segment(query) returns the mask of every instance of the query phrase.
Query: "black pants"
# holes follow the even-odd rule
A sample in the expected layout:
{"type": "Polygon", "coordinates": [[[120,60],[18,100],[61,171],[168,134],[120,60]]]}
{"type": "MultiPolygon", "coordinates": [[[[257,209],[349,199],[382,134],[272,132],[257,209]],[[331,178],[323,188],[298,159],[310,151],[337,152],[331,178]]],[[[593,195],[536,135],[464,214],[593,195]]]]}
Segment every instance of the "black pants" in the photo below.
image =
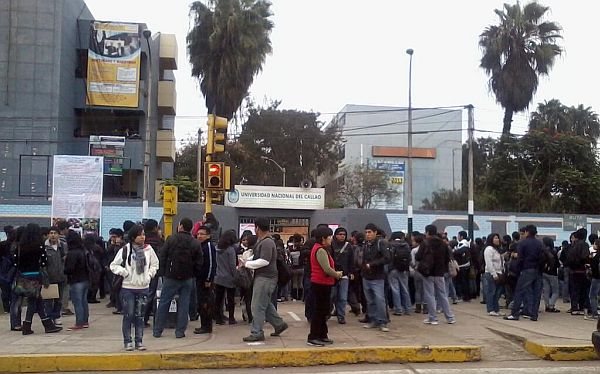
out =
{"type": "Polygon", "coordinates": [[[331,286],[318,284],[311,282],[311,287],[315,303],[314,306],[315,307],[310,326],[310,332],[308,336],[308,340],[317,339],[315,340],[327,339],[328,337],[327,317],[330,310],[331,301],[330,297],[331,293],[331,286]]]}
{"type": "Polygon", "coordinates": [[[569,282],[571,305],[571,311],[584,311],[585,309],[589,309],[589,294],[590,282],[585,273],[585,270],[572,270],[571,268],[569,282]]]}
{"type": "Polygon", "coordinates": [[[146,324],[149,320],[150,316],[154,309],[156,302],[156,294],[158,283],[158,276],[154,276],[156,277],[152,278],[149,286],[149,290],[147,298],[147,302],[145,306],[144,317],[144,321],[146,324]]]}
{"type": "Polygon", "coordinates": [[[469,277],[470,267],[464,267],[460,268],[458,274],[456,278],[456,288],[457,295],[466,301],[471,299],[471,294],[469,284],[469,277]]]}
{"type": "Polygon", "coordinates": [[[215,304],[219,312],[215,314],[215,319],[221,323],[222,317],[222,308],[226,292],[227,298],[226,309],[229,315],[228,314],[229,319],[234,319],[235,303],[235,288],[228,288],[220,285],[216,285],[215,290],[215,304]]]}
{"type": "Polygon", "coordinates": [[[215,301],[214,292],[212,287],[206,287],[205,283],[202,279],[202,281],[196,281],[197,297],[197,306],[200,319],[201,323],[201,327],[206,328],[212,330],[212,325],[213,311],[216,310],[215,305],[215,301]]]}
{"type": "Polygon", "coordinates": [[[251,287],[247,289],[240,289],[240,294],[241,298],[245,304],[245,308],[247,319],[247,320],[250,324],[253,319],[251,308],[252,296],[253,289],[251,287]]]}

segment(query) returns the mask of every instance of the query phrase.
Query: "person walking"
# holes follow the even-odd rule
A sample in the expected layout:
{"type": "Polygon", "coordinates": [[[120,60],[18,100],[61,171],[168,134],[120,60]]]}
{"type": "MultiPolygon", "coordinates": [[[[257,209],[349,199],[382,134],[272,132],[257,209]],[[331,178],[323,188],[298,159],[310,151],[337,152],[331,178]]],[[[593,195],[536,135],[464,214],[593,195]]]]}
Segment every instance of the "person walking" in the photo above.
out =
{"type": "MultiPolygon", "coordinates": [[[[41,272],[46,265],[46,259],[44,243],[40,230],[40,227],[36,224],[30,223],[25,227],[19,240],[17,249],[14,254],[13,258],[20,276],[33,280],[37,280],[40,285],[36,291],[36,296],[27,296],[27,309],[25,319],[22,323],[22,335],[29,335],[34,333],[31,327],[34,313],[38,314],[45,329],[45,333],[53,333],[61,331],[62,327],[56,326],[52,320],[46,314],[42,297],[40,293],[42,285],[43,279],[41,272]]],[[[45,283],[44,287],[49,286],[45,283]]]]}
{"type": "Polygon", "coordinates": [[[274,292],[276,292],[277,286],[278,273],[276,264],[277,256],[277,251],[275,243],[269,234],[269,220],[264,217],[260,217],[255,220],[256,232],[258,239],[255,249],[253,259],[245,262],[244,266],[250,269],[254,270],[254,281],[251,307],[253,319],[250,335],[242,339],[247,342],[265,341],[263,328],[265,321],[270,323],[275,329],[271,336],[278,337],[289,327],[279,315],[271,301],[274,292]]]}
{"type": "Polygon", "coordinates": [[[132,343],[131,330],[133,324],[135,331],[135,349],[142,351],[147,350],[142,343],[143,337],[145,307],[148,300],[149,287],[151,280],[156,275],[159,265],[158,257],[151,245],[145,243],[145,233],[142,225],[134,225],[129,231],[128,235],[129,243],[120,249],[110,265],[110,270],[115,274],[123,277],[123,281],[120,296],[123,314],[122,331],[124,342],[124,350],[133,352],[134,348],[132,343]]]}
{"type": "Polygon", "coordinates": [[[179,223],[176,234],[169,237],[159,255],[159,275],[163,276],[162,290],[153,328],[153,336],[159,339],[162,335],[170,304],[175,295],[179,295],[177,310],[177,321],[175,331],[175,338],[183,338],[188,324],[189,305],[192,288],[193,278],[201,272],[203,258],[200,243],[190,235],[194,223],[188,218],[183,218],[179,223]]]}
{"type": "Polygon", "coordinates": [[[316,242],[313,247],[310,254],[311,270],[311,286],[313,290],[315,301],[315,312],[310,324],[310,331],[307,340],[307,345],[314,346],[321,346],[333,344],[333,340],[328,338],[327,316],[330,311],[330,298],[332,286],[343,277],[343,271],[336,271],[333,257],[331,255],[329,250],[331,246],[333,231],[328,227],[316,229],[315,238],[316,242]]]}
{"type": "Polygon", "coordinates": [[[499,300],[501,295],[504,290],[504,283],[506,278],[504,274],[504,264],[503,257],[500,253],[500,238],[498,233],[492,233],[487,238],[486,243],[486,247],[484,251],[485,270],[484,277],[484,289],[486,293],[485,297],[487,314],[491,316],[500,316],[499,300]]]}

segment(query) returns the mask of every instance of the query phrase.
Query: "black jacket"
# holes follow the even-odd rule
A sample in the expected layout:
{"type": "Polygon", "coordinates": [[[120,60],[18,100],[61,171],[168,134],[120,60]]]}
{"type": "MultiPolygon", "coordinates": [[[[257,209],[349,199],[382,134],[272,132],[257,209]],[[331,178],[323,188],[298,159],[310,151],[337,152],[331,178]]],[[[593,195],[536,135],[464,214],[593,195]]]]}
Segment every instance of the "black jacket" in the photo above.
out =
{"type": "Polygon", "coordinates": [[[567,254],[567,266],[573,271],[584,271],[586,262],[588,262],[590,253],[589,247],[585,241],[581,240],[576,240],[570,248],[567,254]]]}
{"type": "Polygon", "coordinates": [[[344,276],[348,276],[352,272],[353,268],[354,258],[353,260],[354,252],[354,248],[349,242],[345,242],[339,243],[334,240],[332,243],[333,255],[334,262],[336,271],[342,271],[344,276]]]}
{"type": "Polygon", "coordinates": [[[366,241],[363,248],[361,276],[365,279],[370,280],[385,279],[386,275],[384,265],[389,262],[389,251],[384,240],[377,238],[370,242],[366,241]],[[365,267],[368,263],[370,268],[365,267]]]}
{"type": "Polygon", "coordinates": [[[216,247],[211,240],[207,240],[201,243],[201,248],[203,260],[200,272],[197,276],[197,280],[207,282],[213,282],[214,278],[216,274],[217,264],[216,251],[216,247]]]}
{"type": "Polygon", "coordinates": [[[86,260],[86,253],[84,248],[70,248],[66,256],[64,272],[67,276],[67,280],[68,284],[72,284],[81,282],[85,281],[89,281],[89,278],[86,260]]]}
{"type": "Polygon", "coordinates": [[[419,262],[426,261],[431,261],[430,273],[428,275],[422,274],[428,276],[443,277],[448,271],[448,265],[450,261],[450,254],[447,246],[441,238],[437,236],[432,236],[425,239],[415,256],[415,260],[419,262]]]}
{"type": "Polygon", "coordinates": [[[186,280],[198,276],[202,268],[203,258],[200,242],[193,238],[189,232],[178,232],[168,238],[159,254],[159,276],[164,276],[171,279],[180,280],[186,280]]]}

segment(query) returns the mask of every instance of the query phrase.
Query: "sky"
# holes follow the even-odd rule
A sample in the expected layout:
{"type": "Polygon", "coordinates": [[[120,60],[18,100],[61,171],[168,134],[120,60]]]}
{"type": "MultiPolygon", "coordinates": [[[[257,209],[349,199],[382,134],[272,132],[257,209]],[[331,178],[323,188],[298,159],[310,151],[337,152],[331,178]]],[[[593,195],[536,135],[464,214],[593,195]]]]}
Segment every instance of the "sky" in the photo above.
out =
{"type": "MultiPolygon", "coordinates": [[[[474,105],[476,137],[490,135],[486,131],[501,132],[503,112],[488,89],[488,78],[479,66],[481,55],[477,38],[486,27],[499,21],[493,10],[502,8],[504,1],[486,0],[420,1],[376,0],[272,0],[273,21],[275,25],[271,34],[273,53],[267,57],[266,62],[250,88],[250,95],[257,104],[267,104],[273,100],[283,101],[279,108],[321,112],[320,121],[327,122],[347,104],[381,105],[408,107],[408,85],[409,57],[405,51],[409,48],[414,50],[412,70],[412,107],[437,107],[474,105]]],[[[600,85],[600,76],[597,72],[597,36],[593,32],[600,8],[600,3],[581,0],[544,0],[542,4],[551,7],[546,18],[563,26],[563,39],[559,42],[565,49],[547,78],[542,78],[528,112],[515,113],[512,132],[518,134],[526,132],[529,115],[539,103],[556,98],[567,106],[583,104],[596,112],[600,109],[600,95],[595,92],[600,85]]],[[[197,133],[198,128],[206,129],[206,108],[196,79],[192,77],[186,53],[185,39],[190,27],[189,0],[152,1],[146,0],[85,0],[95,19],[107,21],[124,21],[146,23],[151,31],[176,34],[179,48],[177,78],[177,113],[175,135],[179,142],[197,133]]],[[[465,110],[463,128],[467,127],[465,110]]]]}

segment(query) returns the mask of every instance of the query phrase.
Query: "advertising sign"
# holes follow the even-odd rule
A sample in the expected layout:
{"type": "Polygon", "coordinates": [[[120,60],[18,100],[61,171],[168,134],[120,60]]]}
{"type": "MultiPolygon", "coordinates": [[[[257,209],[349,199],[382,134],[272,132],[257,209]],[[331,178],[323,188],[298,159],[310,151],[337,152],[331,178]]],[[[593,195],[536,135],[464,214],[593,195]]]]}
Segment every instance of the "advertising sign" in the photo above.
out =
{"type": "Polygon", "coordinates": [[[403,209],[404,189],[405,165],[404,163],[397,163],[377,162],[375,165],[375,169],[385,171],[389,177],[388,184],[388,188],[398,191],[398,196],[393,202],[380,201],[376,201],[373,208],[390,209],[403,209]]]}
{"type": "Polygon", "coordinates": [[[235,190],[228,192],[225,197],[225,205],[240,208],[261,208],[284,209],[298,209],[315,210],[324,209],[325,191],[323,188],[314,188],[306,189],[298,187],[253,186],[251,185],[236,185],[235,190]]]}
{"type": "Polygon", "coordinates": [[[104,157],[104,175],[113,176],[122,176],[123,174],[124,153],[125,143],[125,137],[115,136],[101,136],[91,135],[89,143],[89,156],[100,156],[104,157]]]}
{"type": "Polygon", "coordinates": [[[69,222],[72,229],[83,234],[92,233],[99,234],[102,203],[103,179],[103,158],[94,156],[75,156],[55,155],[53,159],[53,173],[51,219],[52,226],[62,220],[69,222]]]}
{"type": "Polygon", "coordinates": [[[141,50],[141,40],[138,24],[104,22],[90,21],[90,35],[88,51],[87,80],[87,90],[86,105],[138,108],[139,77],[141,50]]]}

